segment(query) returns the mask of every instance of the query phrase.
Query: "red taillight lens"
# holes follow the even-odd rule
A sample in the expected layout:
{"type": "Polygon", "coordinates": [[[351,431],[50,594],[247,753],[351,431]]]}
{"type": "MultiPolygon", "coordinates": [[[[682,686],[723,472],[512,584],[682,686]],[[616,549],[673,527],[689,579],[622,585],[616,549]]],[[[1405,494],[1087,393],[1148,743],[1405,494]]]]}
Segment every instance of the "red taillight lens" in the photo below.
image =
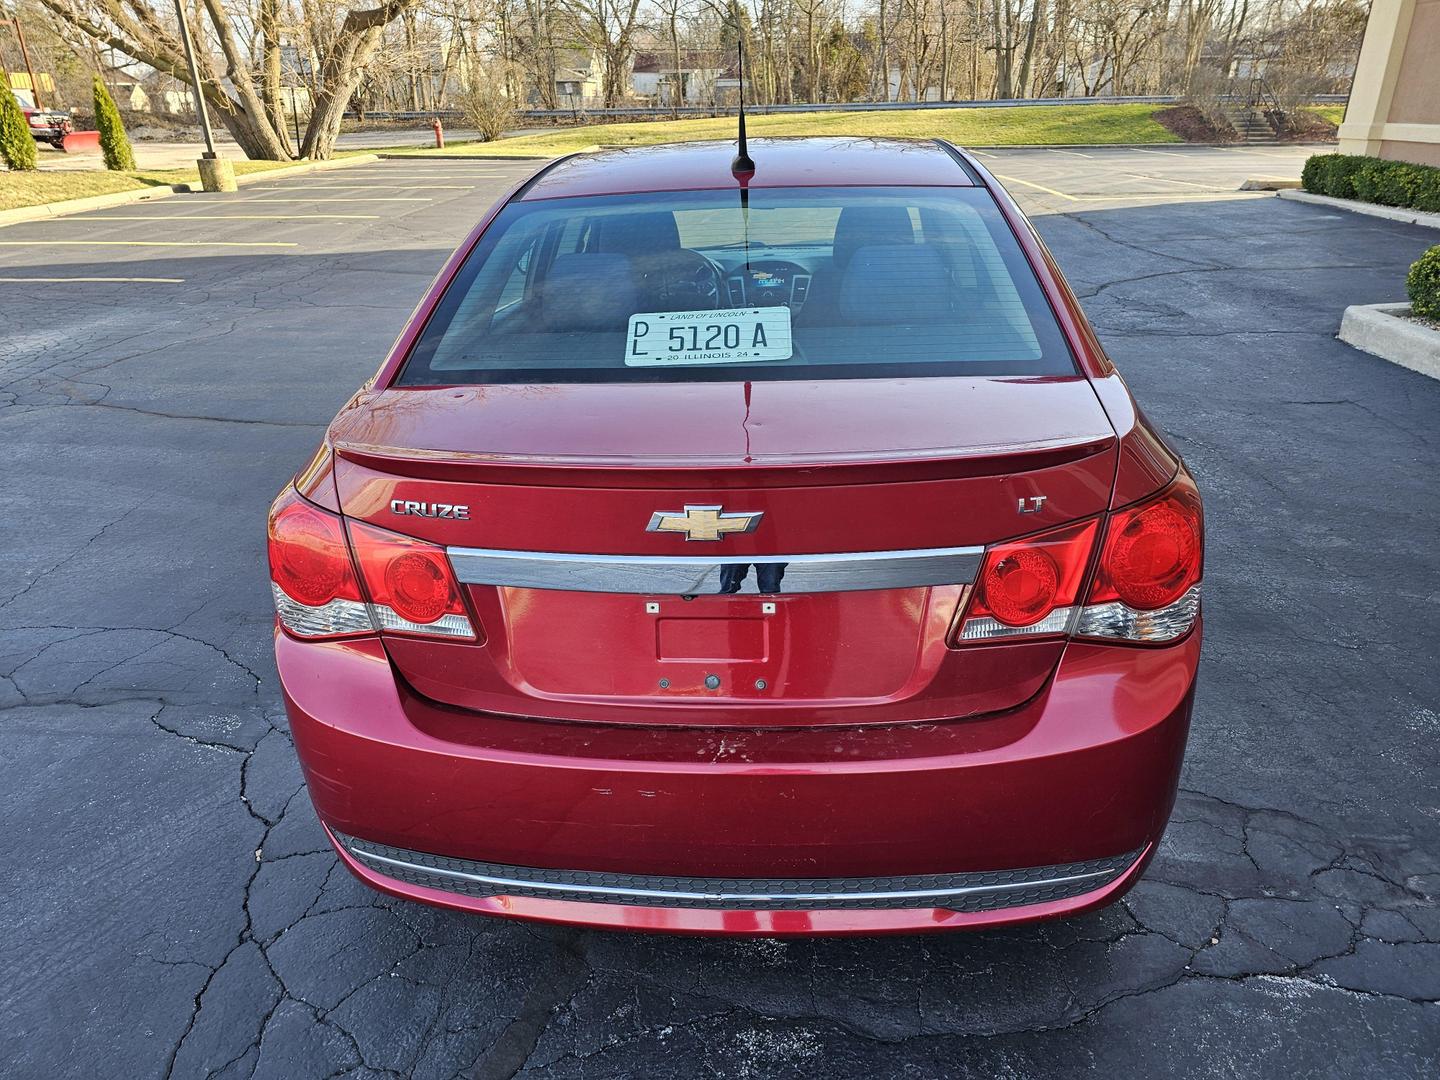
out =
{"type": "Polygon", "coordinates": [[[268,553],[274,598],[281,623],[294,635],[314,638],[373,632],[373,625],[365,606],[340,517],[305,501],[292,487],[285,490],[272,506],[269,520],[268,553]]]}
{"type": "Polygon", "coordinates": [[[1041,634],[1064,633],[1068,629],[1071,606],[1077,601],[1095,541],[1097,521],[1091,520],[989,548],[957,638],[962,642],[1041,634]]]}
{"type": "Polygon", "coordinates": [[[403,618],[419,623],[431,623],[451,607],[455,594],[442,555],[430,552],[409,552],[390,559],[385,565],[384,576],[390,604],[403,618]]]}
{"type": "Polygon", "coordinates": [[[308,503],[292,489],[287,489],[272,507],[269,523],[268,549],[272,580],[291,598],[309,606],[320,606],[336,598],[358,601],[362,600],[339,517],[308,503]]]}
{"type": "Polygon", "coordinates": [[[1146,644],[1165,644],[1183,637],[1194,627],[1200,611],[1200,587],[1203,570],[1203,514],[1199,495],[1191,478],[1183,470],[1172,485],[1154,498],[1111,513],[1094,582],[1073,630],[1078,637],[1146,644]]]}
{"type": "Polygon", "coordinates": [[[1172,605],[1201,579],[1203,522],[1199,496],[1188,477],[1183,477],[1156,499],[1112,514],[1103,547],[1099,571],[1087,602],[1091,604],[1119,601],[1134,609],[1148,611],[1172,605]]]}
{"type": "Polygon", "coordinates": [[[382,631],[475,639],[475,633],[443,547],[352,520],[348,525],[364,584],[382,631]]]}
{"type": "Polygon", "coordinates": [[[1021,548],[987,565],[982,585],[987,606],[1000,622],[1017,627],[1030,625],[1042,618],[1053,608],[1059,580],[1059,569],[1051,555],[1042,549],[1027,549],[1021,548]]]}

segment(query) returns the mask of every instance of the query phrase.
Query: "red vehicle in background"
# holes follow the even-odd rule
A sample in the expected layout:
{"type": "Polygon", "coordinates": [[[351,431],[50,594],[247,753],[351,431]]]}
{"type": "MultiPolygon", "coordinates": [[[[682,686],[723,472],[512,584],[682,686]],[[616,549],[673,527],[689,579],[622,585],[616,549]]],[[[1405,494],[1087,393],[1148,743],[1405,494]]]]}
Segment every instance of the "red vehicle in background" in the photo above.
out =
{"type": "Polygon", "coordinates": [[[449,260],[376,376],[337,414],[317,454],[273,504],[269,527],[277,663],[311,798],[343,861],[361,879],[386,893],[463,910],[606,927],[749,934],[859,933],[967,928],[1067,915],[1115,901],[1140,877],[1168,821],[1186,740],[1200,646],[1201,501],[1179,457],[1141,415],[1043,245],[1008,195],[973,157],[943,142],[829,138],[752,141],[753,171],[732,169],[733,144],[691,144],[587,154],[548,164],[502,200],[449,260]]]}
{"type": "Polygon", "coordinates": [[[61,151],[65,149],[65,137],[73,132],[73,123],[69,114],[62,111],[21,107],[32,136],[36,141],[46,143],[61,151]]]}

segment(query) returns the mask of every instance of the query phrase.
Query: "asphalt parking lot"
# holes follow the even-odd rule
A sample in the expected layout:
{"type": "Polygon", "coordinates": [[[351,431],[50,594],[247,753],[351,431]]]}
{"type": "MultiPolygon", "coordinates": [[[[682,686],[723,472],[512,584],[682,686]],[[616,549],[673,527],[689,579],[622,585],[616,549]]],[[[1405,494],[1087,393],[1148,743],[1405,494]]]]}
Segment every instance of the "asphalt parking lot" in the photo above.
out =
{"type": "Polygon", "coordinates": [[[1026,205],[1142,402],[1184,451],[1207,496],[1206,653],[1182,794],[1159,858],[1123,905],[1064,923],[970,935],[778,942],[664,938],[531,927],[440,912],[371,894],[338,867],[311,812],[289,742],[270,655],[271,604],[263,568],[264,510],[344,399],[371,372],[436,268],[484,209],[530,163],[395,161],[0,229],[0,791],[3,918],[0,1059],[13,1077],[798,1077],[1172,1075],[1430,1078],[1440,1073],[1440,549],[1439,384],[1334,341],[1343,306],[1402,298],[1404,267],[1440,236],[1423,229],[1232,190],[1263,161],[1293,177],[1305,151],[1158,150],[990,151],[984,159],[1026,205]]]}

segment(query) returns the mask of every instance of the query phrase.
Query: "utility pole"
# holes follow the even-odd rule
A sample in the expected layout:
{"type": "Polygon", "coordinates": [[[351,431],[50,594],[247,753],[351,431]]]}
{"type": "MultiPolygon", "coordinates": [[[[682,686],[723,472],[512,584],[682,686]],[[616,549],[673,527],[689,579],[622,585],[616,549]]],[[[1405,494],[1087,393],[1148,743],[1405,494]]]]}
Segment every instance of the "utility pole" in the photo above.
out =
{"type": "Polygon", "coordinates": [[[196,110],[201,126],[206,148],[203,156],[197,163],[204,191],[237,191],[232,164],[227,160],[220,157],[216,151],[196,55],[182,0],[175,0],[175,8],[180,35],[187,59],[196,110]]]}
{"type": "Polygon", "coordinates": [[[43,107],[40,95],[40,87],[32,66],[22,28],[17,14],[11,19],[26,71],[30,80],[33,103],[33,107],[40,111],[43,107]]]}

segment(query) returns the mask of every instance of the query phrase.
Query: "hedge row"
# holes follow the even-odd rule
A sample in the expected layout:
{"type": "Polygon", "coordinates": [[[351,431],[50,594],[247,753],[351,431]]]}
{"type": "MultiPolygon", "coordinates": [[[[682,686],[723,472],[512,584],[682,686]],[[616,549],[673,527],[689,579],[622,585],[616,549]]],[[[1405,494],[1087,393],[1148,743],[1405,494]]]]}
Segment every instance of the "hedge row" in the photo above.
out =
{"type": "Polygon", "coordinates": [[[1309,157],[1302,172],[1302,184],[1305,190],[1316,194],[1440,213],[1440,168],[1359,155],[1322,154],[1309,157]]]}

